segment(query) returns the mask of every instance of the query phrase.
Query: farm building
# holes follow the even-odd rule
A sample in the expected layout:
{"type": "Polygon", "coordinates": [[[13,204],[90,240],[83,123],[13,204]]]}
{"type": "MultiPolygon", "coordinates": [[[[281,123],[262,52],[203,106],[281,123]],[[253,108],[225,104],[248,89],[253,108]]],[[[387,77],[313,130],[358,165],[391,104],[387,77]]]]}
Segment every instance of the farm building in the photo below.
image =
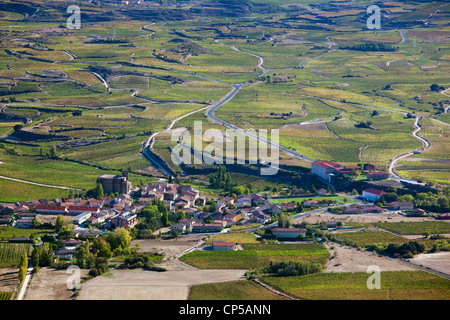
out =
{"type": "Polygon", "coordinates": [[[278,205],[283,209],[291,210],[295,210],[296,208],[296,204],[292,203],[284,202],[278,205]]]}
{"type": "Polygon", "coordinates": [[[311,166],[311,173],[318,176],[323,180],[329,183],[333,183],[336,176],[353,172],[361,168],[358,166],[345,166],[340,164],[327,161],[314,161],[311,166]]]}
{"type": "Polygon", "coordinates": [[[369,188],[362,191],[362,198],[366,199],[367,200],[375,202],[376,201],[383,195],[387,193],[386,192],[373,188],[369,188]]]}
{"type": "Polygon", "coordinates": [[[92,214],[95,213],[97,213],[101,210],[97,207],[79,206],[70,206],[66,209],[68,209],[68,214],[71,215],[77,215],[82,214],[88,212],[92,214]]]}
{"type": "Polygon", "coordinates": [[[387,206],[393,210],[413,210],[414,208],[414,204],[410,202],[399,202],[395,201],[397,202],[391,202],[386,204],[387,206]]]}
{"type": "Polygon", "coordinates": [[[443,220],[450,220],[450,213],[442,213],[444,214],[439,214],[438,217],[438,219],[443,220]]]}
{"type": "Polygon", "coordinates": [[[83,223],[88,219],[91,217],[92,213],[90,212],[84,212],[72,218],[72,223],[77,224],[79,225],[83,223]]]}
{"type": "Polygon", "coordinates": [[[273,234],[280,238],[283,237],[292,237],[303,236],[303,238],[306,234],[306,229],[300,228],[276,228],[272,229],[272,231],[273,234]]]}
{"type": "Polygon", "coordinates": [[[186,224],[177,223],[175,224],[174,224],[169,228],[173,231],[175,231],[179,233],[184,233],[186,230],[186,224]]]}
{"type": "Polygon", "coordinates": [[[375,172],[371,172],[367,173],[367,180],[373,181],[374,180],[381,180],[388,179],[389,177],[389,173],[387,172],[381,171],[377,171],[375,172]]]}
{"type": "Polygon", "coordinates": [[[67,207],[62,206],[48,205],[38,205],[36,208],[36,213],[39,214],[64,214],[68,214],[68,210],[67,207]]]}
{"type": "Polygon", "coordinates": [[[212,250],[215,251],[227,251],[225,250],[231,251],[235,249],[235,245],[237,245],[233,242],[217,241],[213,241],[212,244],[212,250]]]}
{"type": "Polygon", "coordinates": [[[219,232],[221,231],[223,227],[222,224],[194,224],[192,228],[192,232],[219,232]]]}

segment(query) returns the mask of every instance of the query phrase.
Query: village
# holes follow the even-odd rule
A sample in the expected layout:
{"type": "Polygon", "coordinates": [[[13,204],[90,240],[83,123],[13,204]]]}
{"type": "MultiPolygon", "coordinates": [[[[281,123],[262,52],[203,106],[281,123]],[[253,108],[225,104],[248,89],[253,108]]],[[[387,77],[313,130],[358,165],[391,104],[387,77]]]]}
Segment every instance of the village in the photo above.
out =
{"type": "MultiPolygon", "coordinates": [[[[48,221],[54,221],[56,216],[63,216],[72,231],[71,237],[63,239],[63,245],[54,253],[56,259],[72,260],[77,247],[83,242],[79,239],[94,239],[109,231],[119,228],[131,230],[143,220],[142,211],[152,205],[157,204],[165,207],[163,211],[172,213],[172,218],[154,231],[152,237],[157,234],[169,237],[193,234],[216,234],[229,232],[232,226],[242,226],[242,230],[270,228],[270,232],[276,239],[305,240],[307,229],[295,227],[290,223],[286,226],[281,225],[280,216],[294,217],[307,216],[316,212],[327,212],[333,215],[361,215],[378,214],[394,212],[407,217],[425,217],[430,215],[424,210],[417,207],[410,201],[395,199],[379,201],[381,197],[390,193],[372,187],[362,190],[361,194],[343,193],[337,194],[328,187],[317,189],[314,193],[301,189],[294,189],[288,194],[251,193],[237,196],[223,196],[211,199],[189,185],[171,183],[163,179],[151,184],[133,187],[128,180],[128,173],[125,169],[121,175],[100,175],[97,180],[97,187],[102,190],[100,197],[78,198],[34,199],[22,202],[0,204],[0,226],[9,226],[19,229],[37,229],[52,226],[48,221]]],[[[325,161],[315,161],[310,172],[326,184],[336,181],[336,176],[350,173],[362,168],[357,166],[345,167],[338,164],[325,161]]],[[[364,167],[367,172],[368,180],[388,179],[389,173],[375,171],[367,163],[364,167]]],[[[236,250],[236,242],[212,242],[212,250],[236,250]]],[[[449,213],[432,214],[436,220],[449,220],[449,213]]],[[[327,228],[338,229],[343,225],[332,221],[327,221],[327,228]]],[[[12,237],[11,242],[28,242],[33,240],[25,237],[12,237]]]]}

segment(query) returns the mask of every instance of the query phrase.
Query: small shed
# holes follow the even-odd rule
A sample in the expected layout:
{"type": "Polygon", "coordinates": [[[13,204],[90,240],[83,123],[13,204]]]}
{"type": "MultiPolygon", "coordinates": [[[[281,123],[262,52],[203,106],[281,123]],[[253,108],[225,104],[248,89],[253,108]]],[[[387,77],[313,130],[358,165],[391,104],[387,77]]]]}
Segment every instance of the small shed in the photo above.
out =
{"type": "Polygon", "coordinates": [[[213,251],[227,251],[225,250],[231,251],[235,249],[235,245],[237,245],[233,242],[219,241],[213,241],[212,243],[212,247],[213,251]]]}

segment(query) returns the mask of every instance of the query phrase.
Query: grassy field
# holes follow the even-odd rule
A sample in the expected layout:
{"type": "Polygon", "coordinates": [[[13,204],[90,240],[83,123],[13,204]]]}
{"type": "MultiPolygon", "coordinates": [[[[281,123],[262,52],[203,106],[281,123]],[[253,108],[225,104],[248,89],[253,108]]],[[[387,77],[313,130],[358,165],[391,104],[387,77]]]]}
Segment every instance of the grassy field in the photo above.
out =
{"type": "Polygon", "coordinates": [[[295,277],[265,277],[262,280],[272,286],[287,293],[302,299],[315,300],[447,300],[450,295],[450,283],[445,278],[423,271],[393,271],[389,272],[381,272],[380,277],[381,289],[367,289],[367,281],[370,274],[364,273],[324,273],[307,275],[295,277]]]}
{"type": "Polygon", "coordinates": [[[69,190],[58,189],[54,188],[44,187],[4,179],[0,179],[0,202],[9,203],[13,203],[19,201],[25,201],[31,199],[38,199],[42,198],[49,199],[64,197],[68,196],[69,190]]]}

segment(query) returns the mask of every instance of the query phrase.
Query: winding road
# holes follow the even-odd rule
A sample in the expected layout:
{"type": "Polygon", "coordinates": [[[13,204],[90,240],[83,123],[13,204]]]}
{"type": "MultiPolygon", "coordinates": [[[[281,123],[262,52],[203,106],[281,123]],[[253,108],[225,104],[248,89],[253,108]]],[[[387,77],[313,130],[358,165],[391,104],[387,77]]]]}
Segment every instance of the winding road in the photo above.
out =
{"type": "MultiPolygon", "coordinates": [[[[216,116],[215,111],[235,97],[238,92],[242,89],[247,82],[241,83],[229,83],[222,81],[208,78],[197,74],[179,70],[171,69],[173,71],[191,75],[198,77],[204,80],[229,84],[233,86],[233,90],[229,93],[220,101],[212,107],[203,108],[193,112],[194,113],[207,109],[206,114],[208,118],[224,126],[235,130],[257,140],[258,142],[262,142],[287,153],[292,156],[312,163],[314,160],[296,152],[257,135],[249,131],[240,128],[216,116]]],[[[415,184],[421,184],[415,180],[402,178],[395,171],[395,166],[398,161],[412,154],[417,150],[395,157],[389,166],[389,172],[398,181],[403,181],[415,184]]],[[[233,50],[245,53],[254,56],[258,58],[258,68],[263,71],[262,76],[279,69],[268,69],[264,67],[264,58],[256,54],[244,51],[235,46],[224,44],[217,40],[216,43],[228,46],[233,50]]],[[[410,134],[422,142],[421,150],[428,148],[430,144],[427,140],[416,134],[421,130],[421,128],[418,122],[420,118],[416,118],[414,125],[416,129],[410,134]]],[[[161,167],[155,160],[151,158],[147,151],[152,146],[152,142],[159,133],[154,133],[148,140],[144,149],[144,155],[159,167],[161,167]]],[[[330,49],[329,51],[316,57],[312,57],[305,60],[300,64],[300,68],[304,68],[307,62],[315,59],[319,59],[336,51],[336,49],[330,49]]],[[[408,39],[405,31],[399,31],[402,38],[402,40],[399,44],[407,43],[408,39]]],[[[172,121],[174,125],[180,118],[183,118],[191,114],[188,114],[172,121]]],[[[405,114],[406,113],[396,110],[389,110],[392,111],[397,112],[405,114]]],[[[446,92],[450,88],[441,93],[447,96],[446,92]]],[[[450,109],[448,105],[446,112],[450,109]]],[[[282,68],[285,69],[293,69],[291,68],[282,68]]],[[[170,130],[168,128],[164,131],[170,130]]],[[[165,171],[167,174],[171,175],[165,171]]]]}
{"type": "Polygon", "coordinates": [[[410,183],[423,185],[423,184],[416,181],[417,180],[410,179],[406,179],[399,176],[395,171],[395,166],[397,162],[411,155],[420,150],[424,150],[430,146],[429,142],[425,139],[417,134],[421,129],[420,125],[419,124],[420,117],[416,117],[414,125],[416,129],[411,133],[415,138],[422,142],[422,147],[413,151],[407,153],[396,157],[391,162],[389,166],[389,173],[395,178],[400,181],[404,181],[410,183]]]}

